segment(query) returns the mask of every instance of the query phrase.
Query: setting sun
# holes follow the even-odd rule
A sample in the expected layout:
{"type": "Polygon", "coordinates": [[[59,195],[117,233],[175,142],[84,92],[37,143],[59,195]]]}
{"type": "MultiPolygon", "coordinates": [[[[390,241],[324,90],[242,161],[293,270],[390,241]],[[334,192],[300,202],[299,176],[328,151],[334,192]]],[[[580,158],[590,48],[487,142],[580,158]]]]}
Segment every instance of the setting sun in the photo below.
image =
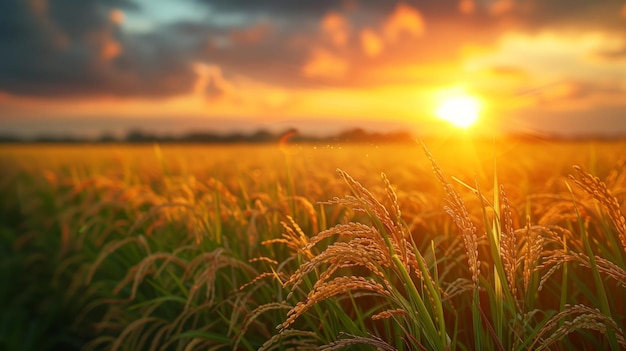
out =
{"type": "Polygon", "coordinates": [[[474,124],[478,120],[480,108],[480,103],[476,98],[469,96],[456,96],[452,97],[448,97],[441,102],[437,108],[436,115],[440,118],[462,128],[467,128],[474,124]]]}

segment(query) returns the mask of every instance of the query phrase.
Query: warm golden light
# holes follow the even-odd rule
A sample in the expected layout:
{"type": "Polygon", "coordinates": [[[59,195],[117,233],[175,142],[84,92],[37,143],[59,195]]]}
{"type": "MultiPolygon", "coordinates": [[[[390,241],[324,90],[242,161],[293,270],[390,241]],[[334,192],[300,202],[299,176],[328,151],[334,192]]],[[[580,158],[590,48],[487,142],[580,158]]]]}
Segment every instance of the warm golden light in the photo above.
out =
{"type": "Polygon", "coordinates": [[[451,123],[458,127],[467,128],[474,124],[479,119],[480,103],[476,98],[469,96],[455,96],[451,97],[448,97],[443,100],[437,108],[436,113],[438,117],[451,123]]]}

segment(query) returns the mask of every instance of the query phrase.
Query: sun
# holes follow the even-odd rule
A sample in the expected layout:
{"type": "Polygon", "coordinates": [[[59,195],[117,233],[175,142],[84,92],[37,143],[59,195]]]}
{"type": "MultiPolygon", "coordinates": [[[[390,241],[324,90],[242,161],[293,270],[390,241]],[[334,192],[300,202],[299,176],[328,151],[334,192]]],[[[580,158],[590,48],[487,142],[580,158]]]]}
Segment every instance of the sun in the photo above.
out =
{"type": "Polygon", "coordinates": [[[457,96],[451,96],[447,97],[441,101],[436,110],[435,113],[440,119],[447,121],[460,128],[468,128],[479,120],[479,114],[481,107],[480,101],[476,98],[468,95],[459,95],[457,96]]]}

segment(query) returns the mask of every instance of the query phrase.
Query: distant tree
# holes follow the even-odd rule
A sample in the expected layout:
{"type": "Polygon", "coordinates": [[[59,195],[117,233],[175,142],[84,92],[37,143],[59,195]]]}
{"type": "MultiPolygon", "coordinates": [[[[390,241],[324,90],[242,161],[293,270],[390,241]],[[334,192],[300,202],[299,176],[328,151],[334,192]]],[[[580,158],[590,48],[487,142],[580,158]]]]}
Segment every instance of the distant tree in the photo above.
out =
{"type": "Polygon", "coordinates": [[[115,135],[113,133],[104,131],[99,137],[98,137],[96,141],[102,143],[112,143],[117,142],[119,141],[115,135]]]}

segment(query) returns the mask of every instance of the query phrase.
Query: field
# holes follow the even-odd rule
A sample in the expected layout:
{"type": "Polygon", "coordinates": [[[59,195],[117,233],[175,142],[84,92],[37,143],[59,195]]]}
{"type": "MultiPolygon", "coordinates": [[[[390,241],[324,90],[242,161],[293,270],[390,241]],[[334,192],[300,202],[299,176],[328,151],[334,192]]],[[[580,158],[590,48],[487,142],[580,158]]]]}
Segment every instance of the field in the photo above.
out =
{"type": "Polygon", "coordinates": [[[224,146],[188,145],[3,145],[0,152],[0,350],[307,350],[311,349],[454,350],[626,349],[626,222],[624,216],[626,193],[626,142],[476,141],[462,139],[424,140],[424,144],[246,145],[224,146]]]}

